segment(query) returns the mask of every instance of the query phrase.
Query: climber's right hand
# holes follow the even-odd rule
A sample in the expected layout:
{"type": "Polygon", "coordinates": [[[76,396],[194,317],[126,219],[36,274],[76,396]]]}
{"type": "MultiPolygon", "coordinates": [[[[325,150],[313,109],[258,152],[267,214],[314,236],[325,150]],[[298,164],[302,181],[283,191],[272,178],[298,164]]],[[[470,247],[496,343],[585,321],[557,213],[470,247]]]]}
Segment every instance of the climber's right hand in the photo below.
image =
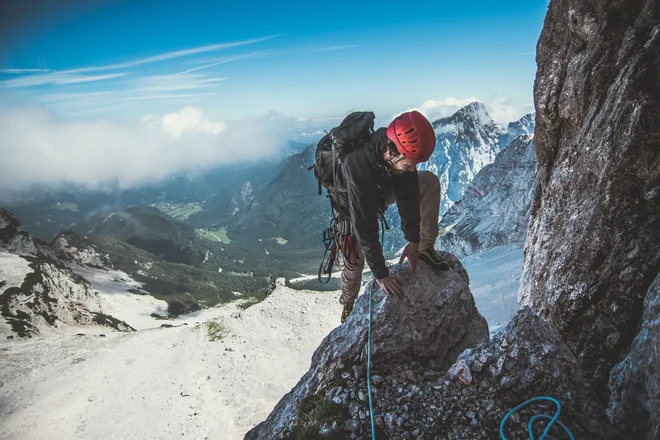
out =
{"type": "Polygon", "coordinates": [[[401,299],[403,298],[403,290],[398,280],[393,276],[390,275],[384,278],[378,279],[376,281],[386,294],[391,297],[395,297],[401,299]]]}

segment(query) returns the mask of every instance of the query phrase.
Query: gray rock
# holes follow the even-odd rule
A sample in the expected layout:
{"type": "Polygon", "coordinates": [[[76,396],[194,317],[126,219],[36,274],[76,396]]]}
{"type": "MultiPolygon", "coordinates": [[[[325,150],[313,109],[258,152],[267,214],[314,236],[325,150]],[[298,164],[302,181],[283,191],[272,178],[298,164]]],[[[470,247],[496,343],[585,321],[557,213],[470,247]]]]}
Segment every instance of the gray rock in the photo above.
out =
{"type": "Polygon", "coordinates": [[[634,340],[630,352],[627,357],[612,370],[610,382],[611,401],[608,413],[614,425],[619,426],[633,438],[650,440],[660,438],[660,351],[658,347],[660,340],[660,275],[658,275],[648,292],[645,301],[644,322],[641,330],[634,340]]]}
{"type": "MultiPolygon", "coordinates": [[[[401,300],[386,297],[383,291],[374,282],[373,297],[372,359],[375,364],[398,363],[433,359],[451,364],[464,349],[488,340],[488,330],[486,321],[477,311],[468,284],[467,274],[458,260],[450,254],[443,254],[450,267],[449,271],[434,271],[424,263],[420,263],[415,273],[411,274],[407,266],[391,268],[391,273],[396,274],[405,287],[405,298],[401,300]]],[[[310,369],[290,393],[283,397],[266,420],[248,432],[245,439],[269,439],[292,424],[298,402],[305,397],[317,393],[330,384],[343,368],[364,364],[367,358],[366,343],[368,320],[368,295],[362,295],[357,300],[354,309],[345,324],[332,331],[324,340],[313,355],[310,369]]],[[[332,401],[339,401],[336,395],[332,401]]]]}
{"type": "MultiPolygon", "coordinates": [[[[484,355],[498,363],[503,359],[507,360],[509,373],[501,379],[496,386],[497,402],[491,399],[485,402],[486,407],[491,409],[496,405],[511,408],[529,398],[541,395],[552,396],[562,403],[562,421],[569,424],[574,433],[578,432],[589,438],[615,438],[605,412],[605,407],[601,407],[593,388],[583,375],[575,357],[558,335],[545,321],[537,316],[528,308],[523,308],[511,321],[502,336],[480,346],[473,350],[466,350],[456,361],[468,367],[480,362],[484,355]],[[598,421],[595,432],[589,422],[593,420],[598,421]]],[[[485,370],[480,373],[475,373],[475,383],[480,383],[482,375],[492,375],[493,371],[485,370]]],[[[480,395],[476,392],[472,398],[479,399],[480,395]]],[[[461,402],[459,406],[464,407],[466,402],[461,402]]],[[[465,413],[469,417],[476,414],[465,413]]]]}
{"type": "Polygon", "coordinates": [[[38,255],[37,247],[29,233],[25,231],[19,220],[15,218],[11,212],[3,208],[0,208],[0,250],[21,255],[38,255]]]}
{"type": "MultiPolygon", "coordinates": [[[[100,299],[94,292],[89,282],[56,261],[40,253],[36,256],[24,255],[16,258],[24,258],[31,269],[20,286],[5,287],[0,295],[0,312],[19,337],[31,337],[50,327],[57,327],[63,324],[78,325],[86,325],[95,324],[108,326],[120,331],[135,331],[128,324],[113,317],[102,313],[100,299]]],[[[0,277],[3,269],[0,268],[0,277]]]]}
{"type": "Polygon", "coordinates": [[[660,158],[658,153],[660,97],[657,74],[660,70],[660,2],[644,0],[551,0],[537,48],[537,72],[534,91],[536,113],[535,142],[537,167],[529,233],[525,248],[525,260],[519,293],[521,305],[527,305],[542,316],[557,330],[576,356],[587,377],[592,380],[600,397],[607,401],[610,370],[624,355],[641,327],[644,296],[657,274],[660,263],[660,158]]]}

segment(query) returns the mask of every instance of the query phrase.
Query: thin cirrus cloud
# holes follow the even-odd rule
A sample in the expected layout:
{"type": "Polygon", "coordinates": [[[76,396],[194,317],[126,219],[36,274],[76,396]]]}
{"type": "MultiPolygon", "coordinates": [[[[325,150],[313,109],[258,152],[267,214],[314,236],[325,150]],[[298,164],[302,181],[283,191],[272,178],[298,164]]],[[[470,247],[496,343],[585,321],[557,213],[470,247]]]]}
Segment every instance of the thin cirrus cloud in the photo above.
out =
{"type": "Polygon", "coordinates": [[[172,74],[172,76],[181,75],[191,73],[200,70],[224,64],[241,59],[247,58],[256,55],[261,52],[256,52],[249,54],[243,55],[221,60],[219,61],[204,65],[193,68],[183,71],[172,74]]]}
{"type": "Polygon", "coordinates": [[[281,36],[282,34],[277,34],[269,36],[253,39],[230,43],[215,44],[177,51],[168,52],[157,55],[121,63],[112,64],[103,66],[87,67],[67,70],[61,72],[70,73],[83,73],[95,71],[112,70],[127,68],[162,61],[203,53],[227,49],[262,42],[281,36]]]}
{"type": "Polygon", "coordinates": [[[0,81],[0,86],[11,88],[28,87],[46,85],[62,85],[82,83],[92,82],[122,77],[129,74],[126,72],[98,75],[81,75],[69,74],[61,72],[56,72],[52,73],[31,75],[2,81],[0,81]]]}
{"type": "MultiPolygon", "coordinates": [[[[209,45],[176,51],[167,52],[152,56],[120,63],[63,70],[36,69],[24,68],[0,69],[0,73],[11,74],[31,74],[21,77],[0,81],[0,86],[11,88],[30,87],[48,85],[63,85],[98,81],[112,79],[127,75],[129,72],[122,72],[97,75],[85,75],[91,72],[95,72],[124,69],[167,60],[203,53],[222,50],[257,43],[275,38],[283,34],[276,34],[269,36],[235,42],[209,45]]],[[[174,74],[180,75],[233,61],[250,55],[231,58],[209,65],[201,66],[174,74]]]]}
{"type": "Polygon", "coordinates": [[[50,69],[28,68],[0,68],[0,73],[9,74],[13,74],[36,73],[42,73],[49,72],[52,70],[50,69]]]}

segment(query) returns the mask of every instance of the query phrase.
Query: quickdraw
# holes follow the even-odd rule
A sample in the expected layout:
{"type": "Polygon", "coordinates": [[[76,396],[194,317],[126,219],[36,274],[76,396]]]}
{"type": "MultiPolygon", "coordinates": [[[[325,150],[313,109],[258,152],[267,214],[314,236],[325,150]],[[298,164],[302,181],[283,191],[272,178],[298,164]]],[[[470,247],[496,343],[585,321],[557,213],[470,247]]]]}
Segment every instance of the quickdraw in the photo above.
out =
{"type": "Polygon", "coordinates": [[[347,220],[335,218],[331,220],[328,228],[323,231],[323,243],[325,247],[324,255],[319,269],[318,276],[319,281],[323,284],[328,283],[331,277],[333,268],[335,264],[340,268],[343,268],[345,264],[355,265],[358,258],[354,243],[356,238],[353,234],[351,223],[347,220]],[[343,255],[343,264],[339,257],[339,255],[343,255]]]}

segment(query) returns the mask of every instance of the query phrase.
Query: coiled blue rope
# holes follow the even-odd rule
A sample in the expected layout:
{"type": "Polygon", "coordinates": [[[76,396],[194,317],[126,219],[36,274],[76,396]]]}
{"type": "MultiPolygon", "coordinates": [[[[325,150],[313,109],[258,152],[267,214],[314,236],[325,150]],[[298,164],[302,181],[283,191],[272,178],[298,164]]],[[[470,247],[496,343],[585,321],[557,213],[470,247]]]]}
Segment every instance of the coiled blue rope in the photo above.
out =
{"type": "Polygon", "coordinates": [[[375,431],[375,426],[372,395],[371,388],[371,369],[370,371],[371,363],[371,331],[373,314],[372,307],[372,299],[373,285],[375,282],[375,278],[371,283],[369,289],[369,321],[368,334],[367,349],[368,353],[367,376],[368,396],[369,402],[369,407],[371,426],[372,440],[376,440],[375,431]]]}
{"type": "Polygon", "coordinates": [[[567,433],[571,440],[576,440],[571,432],[563,423],[558,420],[560,415],[561,407],[560,402],[551,397],[545,396],[539,396],[528,400],[510,410],[503,419],[500,425],[500,435],[502,440],[507,440],[504,433],[504,427],[506,422],[511,416],[513,414],[533,402],[545,400],[553,402],[558,406],[555,415],[552,417],[545,414],[537,414],[531,418],[528,424],[528,432],[531,440],[536,440],[533,433],[533,425],[535,421],[542,419],[550,419],[549,423],[538,440],[558,440],[548,434],[552,426],[556,423],[567,433]]]}

